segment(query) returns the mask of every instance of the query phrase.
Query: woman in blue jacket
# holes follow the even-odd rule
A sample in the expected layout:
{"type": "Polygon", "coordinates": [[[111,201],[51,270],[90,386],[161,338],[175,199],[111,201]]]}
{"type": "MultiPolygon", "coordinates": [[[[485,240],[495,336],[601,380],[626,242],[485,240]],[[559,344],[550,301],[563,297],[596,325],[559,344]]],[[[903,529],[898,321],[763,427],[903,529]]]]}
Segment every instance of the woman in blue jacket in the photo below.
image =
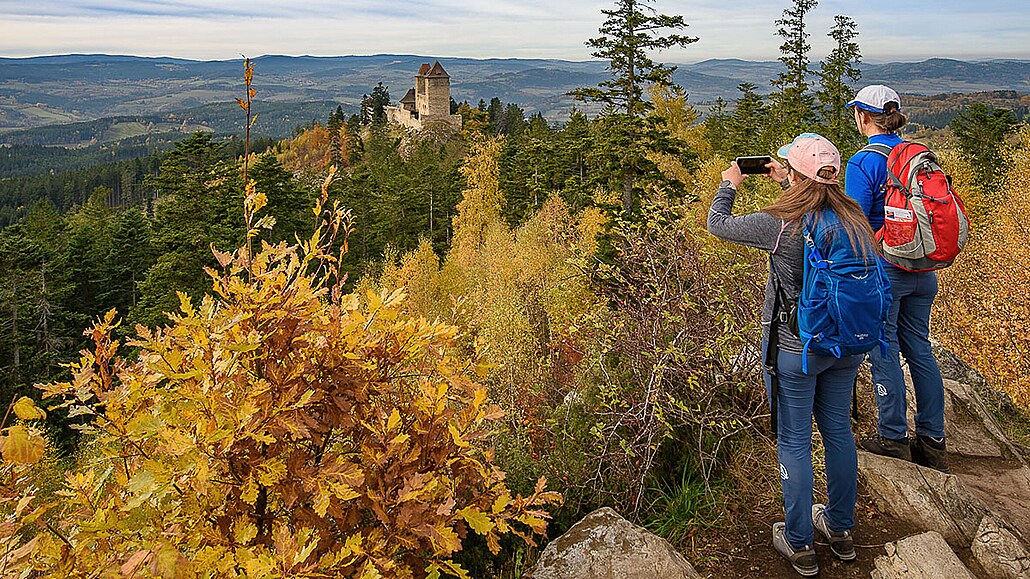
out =
{"type": "MultiPolygon", "coordinates": [[[[876,454],[908,460],[948,472],[944,427],[944,394],[941,374],[929,342],[929,320],[932,305],[938,289],[936,272],[909,272],[887,263],[885,268],[891,281],[893,298],[887,325],[888,353],[884,358],[878,348],[869,354],[878,410],[878,433],[857,440],[859,447],[876,454]],[[906,389],[899,354],[904,355],[909,367],[914,387],[917,410],[915,416],[915,440],[909,440],[906,413],[906,389]]],[[[894,90],[881,84],[864,87],[847,106],[854,108],[854,118],[859,131],[867,137],[870,145],[853,155],[847,163],[845,186],[847,195],[856,200],[865,212],[874,231],[880,229],[884,222],[885,183],[887,178],[887,151],[902,141],[897,132],[907,121],[901,110],[900,98],[894,90]]]]}

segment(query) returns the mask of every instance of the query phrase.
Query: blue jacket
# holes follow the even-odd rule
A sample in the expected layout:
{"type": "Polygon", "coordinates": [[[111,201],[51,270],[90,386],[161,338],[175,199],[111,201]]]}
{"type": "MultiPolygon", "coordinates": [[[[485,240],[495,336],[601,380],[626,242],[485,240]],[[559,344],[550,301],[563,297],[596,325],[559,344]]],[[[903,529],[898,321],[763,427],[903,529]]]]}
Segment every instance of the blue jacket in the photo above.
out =
{"type": "MultiPolygon", "coordinates": [[[[847,163],[845,179],[845,191],[848,196],[856,200],[866,215],[874,232],[881,228],[884,222],[884,208],[885,194],[883,186],[887,178],[886,158],[878,153],[870,151],[859,151],[850,158],[847,163]]],[[[875,135],[869,138],[869,143],[880,143],[892,147],[903,141],[896,133],[875,135]]]]}

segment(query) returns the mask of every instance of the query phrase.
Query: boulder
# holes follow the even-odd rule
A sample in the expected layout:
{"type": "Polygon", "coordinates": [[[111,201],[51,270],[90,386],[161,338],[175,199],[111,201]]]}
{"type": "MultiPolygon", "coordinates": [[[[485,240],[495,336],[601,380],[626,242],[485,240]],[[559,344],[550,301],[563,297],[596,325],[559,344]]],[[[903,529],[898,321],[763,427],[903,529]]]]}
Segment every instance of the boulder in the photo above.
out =
{"type": "Polygon", "coordinates": [[[886,555],[878,556],[874,562],[875,567],[871,574],[872,579],[975,579],[940,534],[931,531],[925,533],[908,537],[885,545],[886,555]]]}
{"type": "MultiPolygon", "coordinates": [[[[990,414],[983,406],[983,402],[972,387],[966,384],[945,378],[945,431],[946,432],[948,453],[971,457],[1002,458],[1006,440],[990,414]]],[[[916,406],[910,377],[906,373],[907,383],[907,415],[909,426],[914,425],[914,417],[916,406]]]]}
{"type": "Polygon", "coordinates": [[[535,567],[528,576],[535,579],[681,579],[700,577],[693,567],[665,540],[627,521],[610,508],[602,508],[591,513],[546,547],[535,567]]]}
{"type": "Polygon", "coordinates": [[[939,533],[949,543],[957,548],[967,548],[975,537],[981,520],[990,511],[955,475],[946,474],[908,462],[858,451],[858,471],[867,491],[872,495],[880,509],[895,517],[908,522],[920,528],[939,533]]]}
{"type": "Polygon", "coordinates": [[[971,548],[973,556],[976,560],[990,576],[1000,579],[1030,579],[1030,552],[1024,544],[1010,530],[990,516],[983,518],[971,548]]]}

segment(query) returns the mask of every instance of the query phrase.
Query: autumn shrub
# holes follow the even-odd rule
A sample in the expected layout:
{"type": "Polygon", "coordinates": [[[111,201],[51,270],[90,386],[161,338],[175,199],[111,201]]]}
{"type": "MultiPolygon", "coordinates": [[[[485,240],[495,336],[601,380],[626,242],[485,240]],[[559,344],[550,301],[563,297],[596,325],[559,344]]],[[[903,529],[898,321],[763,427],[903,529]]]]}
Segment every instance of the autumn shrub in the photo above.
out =
{"type": "MultiPolygon", "coordinates": [[[[545,531],[547,513],[540,507],[561,500],[538,480],[528,498],[510,492],[486,442],[502,412],[488,400],[487,388],[474,380],[475,363],[453,355],[456,326],[403,313],[403,291],[346,295],[336,268],[340,256],[326,253],[346,214],[338,206],[326,212],[314,235],[299,246],[264,244],[254,255],[245,247],[231,253],[214,252],[221,268],[210,271],[213,291],[196,304],[183,294],[169,324],[154,331],[140,326],[127,345],[138,349],[138,356],[126,357],[111,333],[118,323],[112,310],[90,330],[94,345],[72,367],[72,380],[43,386],[44,395],[92,420],[86,432],[92,452],[65,476],[58,500],[47,500],[24,469],[43,452],[38,433],[19,425],[4,431],[0,533],[3,576],[316,577],[407,577],[468,576],[452,558],[471,533],[481,537],[495,553],[502,535],[516,535],[530,544],[545,531]]],[[[264,204],[264,196],[250,189],[245,197],[251,238],[268,222],[251,218],[264,204]]]]}
{"type": "Polygon", "coordinates": [[[575,322],[600,304],[590,285],[586,261],[593,252],[604,217],[594,207],[575,213],[557,196],[550,197],[533,217],[514,230],[502,220],[498,170],[501,139],[476,142],[462,169],[467,183],[455,222],[453,247],[441,262],[426,240],[416,250],[400,257],[397,263],[386,262],[375,287],[405,287],[410,296],[405,307],[430,319],[441,318],[463,328],[456,347],[466,355],[475,357],[486,371],[483,381],[490,389],[491,397],[505,410],[504,429],[494,435],[499,461],[509,474],[511,485],[529,491],[540,474],[549,474],[557,484],[567,485],[576,478],[574,462],[583,456],[580,440],[565,437],[574,448],[566,455],[554,456],[561,446],[551,436],[546,424],[567,409],[562,404],[568,393],[577,389],[584,349],[577,343],[575,322]]]}
{"type": "MultiPolygon", "coordinates": [[[[500,140],[477,143],[462,169],[467,184],[455,223],[454,245],[441,262],[426,243],[383,269],[383,287],[405,287],[412,294],[407,306],[428,317],[438,316],[460,326],[464,335],[458,345],[488,368],[484,381],[506,413],[504,428],[493,436],[498,458],[515,486],[529,489],[537,476],[546,475],[562,488],[569,517],[600,505],[613,505],[626,514],[646,518],[651,510],[664,509],[666,518],[700,504],[689,498],[660,502],[673,485],[676,493],[690,497],[698,480],[708,494],[727,440],[750,426],[762,407],[757,369],[758,316],[765,265],[756,253],[737,250],[712,238],[704,227],[705,206],[674,203],[658,196],[645,204],[642,220],[615,222],[616,235],[621,239],[617,265],[599,266],[598,238],[608,218],[595,207],[575,213],[555,195],[523,225],[511,230],[499,215],[502,195],[497,178],[500,140]],[[689,485],[682,489],[686,464],[690,464],[689,485]]],[[[719,160],[704,161],[693,177],[687,198],[710,198],[718,180],[719,160]]],[[[757,185],[747,203],[757,206],[770,195],[767,189],[757,185]]]]}
{"type": "Polygon", "coordinates": [[[1030,243],[1030,202],[1023,192],[1030,190],[1030,128],[1024,127],[1019,131],[1019,144],[1010,150],[1008,166],[997,195],[975,198],[972,227],[968,244],[953,266],[939,274],[940,292],[934,310],[934,336],[948,349],[957,353],[982,373],[991,385],[1008,393],[1017,404],[1030,409],[1030,304],[1026,297],[1026,289],[1030,284],[1030,256],[1026,250],[1030,243]]]}

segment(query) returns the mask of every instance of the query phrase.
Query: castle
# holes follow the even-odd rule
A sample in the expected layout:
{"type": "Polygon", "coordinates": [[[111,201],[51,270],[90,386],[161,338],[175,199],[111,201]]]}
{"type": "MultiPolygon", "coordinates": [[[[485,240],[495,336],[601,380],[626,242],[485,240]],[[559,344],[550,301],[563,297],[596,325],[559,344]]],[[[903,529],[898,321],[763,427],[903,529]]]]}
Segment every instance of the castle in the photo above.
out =
{"type": "Polygon", "coordinates": [[[399,106],[385,107],[388,121],[416,130],[421,130],[431,123],[442,123],[457,130],[461,128],[461,115],[450,115],[450,77],[437,60],[431,67],[428,63],[422,64],[416,75],[414,88],[410,89],[400,101],[399,106]]]}

